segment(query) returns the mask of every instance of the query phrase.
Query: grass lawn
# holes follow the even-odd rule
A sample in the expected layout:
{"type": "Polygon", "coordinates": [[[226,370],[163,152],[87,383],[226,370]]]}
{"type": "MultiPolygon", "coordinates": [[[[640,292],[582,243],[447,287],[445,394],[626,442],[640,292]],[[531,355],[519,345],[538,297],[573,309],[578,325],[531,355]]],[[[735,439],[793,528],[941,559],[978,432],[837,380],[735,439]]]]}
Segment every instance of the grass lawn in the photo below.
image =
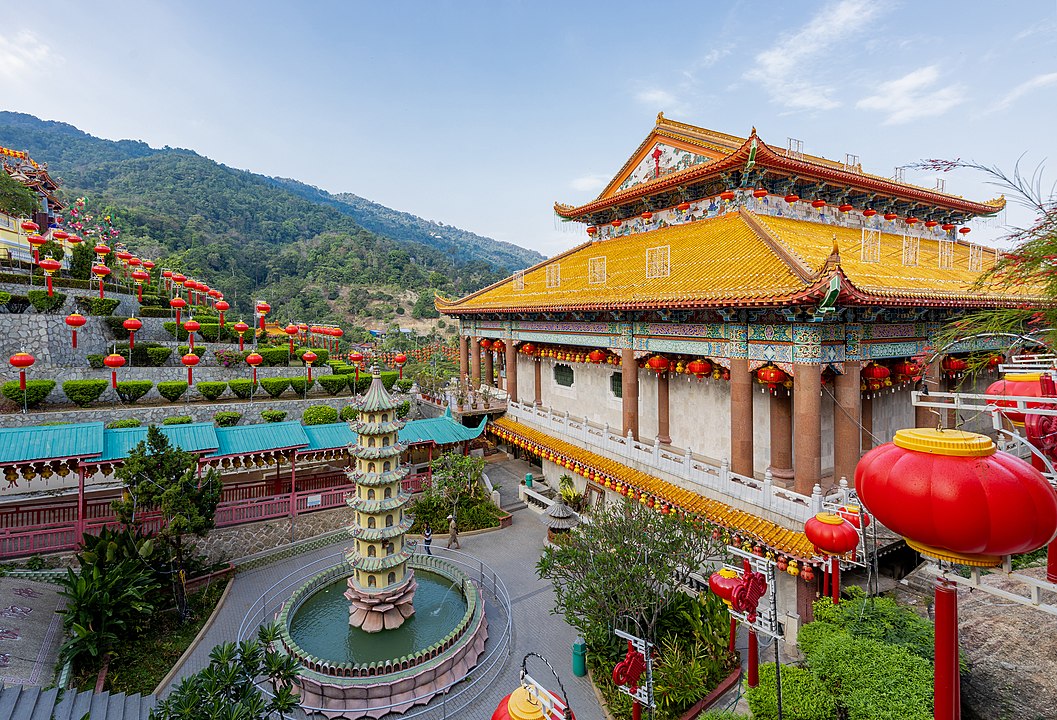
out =
{"type": "MultiPolygon", "coordinates": [[[[192,642],[216,606],[229,580],[221,579],[188,597],[191,615],[187,623],[181,624],[175,611],[162,612],[157,614],[146,629],[135,638],[122,642],[117,648],[109,667],[104,689],[113,693],[117,692],[151,694],[157,686],[192,642]]],[[[94,689],[98,668],[97,668],[90,671],[83,671],[75,678],[79,689],[94,689]]]]}

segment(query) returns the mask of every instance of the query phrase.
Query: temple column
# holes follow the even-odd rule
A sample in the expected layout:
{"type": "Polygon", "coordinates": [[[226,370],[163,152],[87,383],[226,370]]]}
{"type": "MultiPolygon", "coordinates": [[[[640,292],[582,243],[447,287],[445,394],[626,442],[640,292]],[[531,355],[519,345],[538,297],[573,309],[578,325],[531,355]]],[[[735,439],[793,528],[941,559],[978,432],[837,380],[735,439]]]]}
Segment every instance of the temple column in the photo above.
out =
{"type": "Polygon", "coordinates": [[[623,348],[621,365],[622,377],[622,434],[626,437],[629,431],[633,434],[634,439],[638,440],[639,428],[638,385],[638,365],[634,356],[634,350],[630,348],[623,348]]]}
{"type": "Polygon", "coordinates": [[[658,430],[657,438],[661,444],[671,444],[670,429],[670,411],[669,402],[670,372],[666,372],[658,375],[657,400],[658,430]]]}
{"type": "Polygon", "coordinates": [[[495,387],[493,360],[493,352],[490,348],[484,350],[484,380],[487,385],[491,387],[495,387]]]}
{"type": "Polygon", "coordinates": [[[459,338],[459,380],[461,385],[465,386],[469,371],[469,340],[468,336],[461,335],[459,338]]]}
{"type": "Polygon", "coordinates": [[[543,403],[542,402],[542,360],[537,357],[534,360],[534,392],[535,396],[534,400],[536,407],[541,407],[543,403]]]}
{"type": "Polygon", "coordinates": [[[857,361],[844,361],[844,374],[837,375],[835,379],[834,432],[834,480],[838,482],[841,477],[847,478],[850,485],[854,485],[854,474],[860,455],[861,432],[860,428],[861,406],[860,377],[861,363],[857,361]]]}
{"type": "Polygon", "coordinates": [[[472,388],[476,390],[480,387],[481,381],[481,361],[480,338],[474,336],[470,341],[470,362],[471,384],[472,388]]]}
{"type": "Polygon", "coordinates": [[[794,368],[794,393],[793,404],[794,426],[794,488],[796,492],[805,495],[810,495],[815,484],[819,483],[821,476],[821,367],[814,363],[795,363],[794,368]]]}
{"type": "Polygon", "coordinates": [[[753,443],[753,422],[752,397],[753,385],[752,376],[748,370],[748,358],[732,358],[730,366],[730,466],[732,471],[751,478],[754,472],[753,443]]]}
{"type": "MultiPolygon", "coordinates": [[[[924,370],[922,382],[922,389],[927,388],[932,391],[941,389],[940,378],[940,359],[937,357],[934,361],[927,366],[924,370]]],[[[915,425],[919,428],[934,428],[941,423],[941,419],[937,412],[925,407],[915,406],[915,425]]]]}
{"type": "Polygon", "coordinates": [[[784,483],[791,483],[794,476],[793,472],[792,431],[792,398],[790,394],[780,390],[770,398],[770,464],[769,469],[774,479],[784,483]]]}
{"type": "Polygon", "coordinates": [[[873,448],[873,403],[872,398],[861,398],[861,417],[860,456],[873,448]]]}
{"type": "Polygon", "coordinates": [[[505,350],[506,384],[506,391],[510,401],[517,402],[518,398],[517,391],[517,352],[512,338],[507,342],[505,350]]]}

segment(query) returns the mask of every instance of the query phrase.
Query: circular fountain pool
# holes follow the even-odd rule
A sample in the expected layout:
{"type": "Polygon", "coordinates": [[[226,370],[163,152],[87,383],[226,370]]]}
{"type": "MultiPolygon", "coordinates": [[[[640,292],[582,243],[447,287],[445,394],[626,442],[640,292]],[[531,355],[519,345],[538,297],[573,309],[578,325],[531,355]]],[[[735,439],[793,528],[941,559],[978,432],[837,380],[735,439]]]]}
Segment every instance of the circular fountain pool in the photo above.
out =
{"type": "Polygon", "coordinates": [[[289,634],[300,649],[311,655],[331,662],[359,665],[412,655],[441,641],[453,631],[467,612],[467,603],[458,583],[436,573],[417,570],[415,576],[418,584],[414,600],[415,614],[397,629],[376,633],[367,633],[349,625],[349,601],[345,598],[346,578],[340,577],[312,594],[297,609],[290,622],[289,634]]]}

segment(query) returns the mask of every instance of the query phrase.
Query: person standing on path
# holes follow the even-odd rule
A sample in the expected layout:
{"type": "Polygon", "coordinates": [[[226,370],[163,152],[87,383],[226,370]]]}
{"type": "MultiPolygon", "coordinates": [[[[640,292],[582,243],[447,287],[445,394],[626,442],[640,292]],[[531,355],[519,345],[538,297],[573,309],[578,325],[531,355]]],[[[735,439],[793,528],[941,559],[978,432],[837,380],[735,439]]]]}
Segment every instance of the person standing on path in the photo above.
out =
{"type": "Polygon", "coordinates": [[[433,532],[430,524],[427,522],[424,526],[423,534],[425,553],[428,555],[432,555],[431,551],[431,547],[433,532]]]}
{"type": "Polygon", "coordinates": [[[447,548],[451,548],[453,544],[457,549],[461,549],[461,546],[459,542],[457,527],[456,522],[453,515],[448,515],[447,518],[449,522],[449,538],[447,548]]]}

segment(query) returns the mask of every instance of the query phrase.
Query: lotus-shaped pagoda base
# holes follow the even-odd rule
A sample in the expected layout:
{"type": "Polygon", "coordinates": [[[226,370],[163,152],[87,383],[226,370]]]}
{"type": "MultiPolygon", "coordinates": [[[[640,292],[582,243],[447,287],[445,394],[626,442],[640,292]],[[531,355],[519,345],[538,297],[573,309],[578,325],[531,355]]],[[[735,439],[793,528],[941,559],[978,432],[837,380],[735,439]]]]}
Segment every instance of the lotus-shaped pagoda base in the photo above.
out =
{"type": "Polygon", "coordinates": [[[389,587],[369,592],[362,588],[351,577],[348,582],[348,588],[344,594],[350,602],[350,610],[349,624],[366,632],[372,633],[399,628],[414,612],[413,600],[417,585],[413,571],[409,571],[403,582],[389,587]]]}

